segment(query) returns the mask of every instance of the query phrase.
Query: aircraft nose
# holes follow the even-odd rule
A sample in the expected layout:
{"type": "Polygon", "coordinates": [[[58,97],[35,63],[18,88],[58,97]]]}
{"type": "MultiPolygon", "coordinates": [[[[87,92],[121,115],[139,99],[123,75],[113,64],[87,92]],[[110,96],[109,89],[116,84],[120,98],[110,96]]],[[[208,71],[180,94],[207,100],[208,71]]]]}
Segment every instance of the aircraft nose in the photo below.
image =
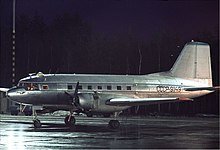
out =
{"type": "Polygon", "coordinates": [[[19,88],[16,87],[9,89],[6,94],[6,95],[9,99],[14,100],[19,97],[19,96],[24,94],[26,91],[24,88],[19,88]]]}

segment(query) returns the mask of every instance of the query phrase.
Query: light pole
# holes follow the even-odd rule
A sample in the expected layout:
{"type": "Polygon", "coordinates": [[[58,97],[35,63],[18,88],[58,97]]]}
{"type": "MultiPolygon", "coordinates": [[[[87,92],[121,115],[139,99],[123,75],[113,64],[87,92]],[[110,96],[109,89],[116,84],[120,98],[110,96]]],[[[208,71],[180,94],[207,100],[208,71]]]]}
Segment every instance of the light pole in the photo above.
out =
{"type": "Polygon", "coordinates": [[[15,58],[16,54],[16,39],[15,41],[16,36],[15,23],[15,18],[16,20],[15,16],[16,2],[16,0],[13,0],[13,22],[12,37],[12,86],[16,85],[15,84],[16,74],[16,68],[15,70],[16,62],[16,56],[15,58]]]}

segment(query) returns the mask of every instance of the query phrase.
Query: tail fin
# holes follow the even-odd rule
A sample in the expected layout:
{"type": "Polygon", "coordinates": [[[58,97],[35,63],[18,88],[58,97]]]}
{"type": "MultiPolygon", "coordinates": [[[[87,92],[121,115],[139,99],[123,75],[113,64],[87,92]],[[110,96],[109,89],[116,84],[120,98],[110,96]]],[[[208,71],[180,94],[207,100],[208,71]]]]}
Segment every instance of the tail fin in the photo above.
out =
{"type": "Polygon", "coordinates": [[[207,43],[197,42],[188,42],[184,47],[181,53],[173,66],[170,71],[173,76],[187,79],[194,80],[198,82],[203,83],[209,86],[212,86],[212,77],[211,66],[210,51],[210,47],[207,43]]]}

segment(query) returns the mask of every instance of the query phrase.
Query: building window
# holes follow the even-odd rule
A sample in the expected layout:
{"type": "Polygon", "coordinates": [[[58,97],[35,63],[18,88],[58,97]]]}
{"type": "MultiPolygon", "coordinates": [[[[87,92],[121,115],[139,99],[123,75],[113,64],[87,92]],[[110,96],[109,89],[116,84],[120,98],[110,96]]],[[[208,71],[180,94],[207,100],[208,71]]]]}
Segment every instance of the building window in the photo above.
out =
{"type": "Polygon", "coordinates": [[[102,90],[102,86],[98,86],[98,88],[97,86],[98,90],[102,90]]]}
{"type": "Polygon", "coordinates": [[[117,86],[117,90],[121,90],[121,86],[117,86]]]}
{"type": "Polygon", "coordinates": [[[68,85],[68,90],[72,90],[73,88],[73,86],[72,85],[68,85]]]}
{"type": "Polygon", "coordinates": [[[112,86],[107,86],[107,90],[111,90],[112,88],[112,86]]]}
{"type": "Polygon", "coordinates": [[[92,86],[90,84],[88,87],[89,90],[92,90],[92,86]]]}
{"type": "Polygon", "coordinates": [[[131,90],[131,86],[127,86],[127,90],[131,90]]]}

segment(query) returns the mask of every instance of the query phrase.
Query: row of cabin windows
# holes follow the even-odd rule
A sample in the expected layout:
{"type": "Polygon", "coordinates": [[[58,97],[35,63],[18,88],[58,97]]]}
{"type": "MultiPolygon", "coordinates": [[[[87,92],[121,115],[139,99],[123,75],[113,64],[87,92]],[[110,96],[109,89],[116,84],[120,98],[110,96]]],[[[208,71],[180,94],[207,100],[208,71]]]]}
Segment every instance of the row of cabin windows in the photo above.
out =
{"type": "MultiPolygon", "coordinates": [[[[34,83],[20,83],[19,86],[23,86],[27,87],[27,90],[39,90],[38,85],[34,83]]],[[[49,88],[49,86],[45,84],[46,85],[42,85],[42,89],[44,90],[48,90],[49,88]]],[[[73,86],[71,85],[69,85],[67,86],[68,90],[72,90],[73,88],[73,86]]],[[[93,88],[93,86],[89,85],[87,87],[88,90],[92,90],[93,88]]],[[[122,86],[116,86],[117,91],[118,90],[122,90],[122,86]]],[[[103,88],[103,86],[97,86],[98,91],[99,90],[102,90],[103,88]]],[[[106,86],[107,90],[112,90],[112,86],[107,86],[107,88],[106,86]]],[[[126,86],[126,90],[131,90],[131,86],[126,86]]],[[[79,84],[78,89],[83,89],[82,85],[80,85],[79,84]]]]}
{"type": "MultiPolygon", "coordinates": [[[[68,85],[68,88],[67,86],[68,90],[72,90],[73,88],[73,86],[72,85],[68,85]]],[[[92,90],[94,88],[90,85],[88,85],[87,88],[88,90],[92,90]]],[[[118,90],[122,90],[122,86],[116,86],[117,91],[118,90]]],[[[101,86],[97,86],[98,91],[99,90],[102,90],[104,88],[101,86]]],[[[112,90],[112,86],[107,86],[107,90],[112,90]]],[[[131,86],[126,86],[126,90],[131,90],[131,86]]],[[[78,89],[83,89],[82,85],[80,85],[79,84],[78,89]]]]}

